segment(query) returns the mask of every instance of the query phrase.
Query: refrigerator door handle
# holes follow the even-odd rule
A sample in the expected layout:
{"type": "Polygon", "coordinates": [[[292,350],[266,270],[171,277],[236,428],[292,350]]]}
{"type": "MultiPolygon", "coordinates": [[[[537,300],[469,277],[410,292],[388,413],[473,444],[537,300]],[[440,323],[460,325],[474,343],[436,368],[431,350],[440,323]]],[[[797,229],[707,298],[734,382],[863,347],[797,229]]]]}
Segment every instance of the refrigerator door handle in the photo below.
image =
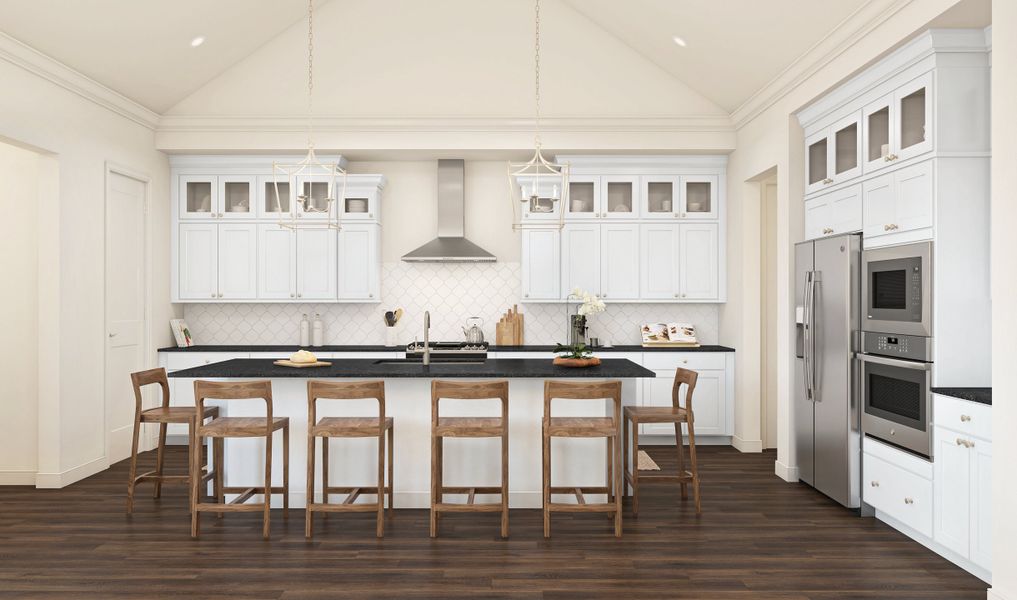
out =
{"type": "Polygon", "coordinates": [[[803,374],[806,399],[810,401],[814,401],[813,394],[811,370],[812,330],[812,271],[806,271],[805,276],[804,301],[803,350],[803,374]]]}

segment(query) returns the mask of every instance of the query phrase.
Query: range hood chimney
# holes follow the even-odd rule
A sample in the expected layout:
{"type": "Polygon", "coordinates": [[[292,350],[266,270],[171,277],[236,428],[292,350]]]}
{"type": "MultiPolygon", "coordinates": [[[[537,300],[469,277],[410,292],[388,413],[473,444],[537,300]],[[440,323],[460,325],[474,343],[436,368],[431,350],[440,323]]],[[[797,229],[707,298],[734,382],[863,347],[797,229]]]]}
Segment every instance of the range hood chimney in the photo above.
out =
{"type": "Polygon", "coordinates": [[[408,262],[495,262],[496,257],[464,237],[464,215],[465,205],[464,182],[464,159],[439,159],[438,163],[437,178],[437,238],[402,256],[402,260],[408,262]]]}

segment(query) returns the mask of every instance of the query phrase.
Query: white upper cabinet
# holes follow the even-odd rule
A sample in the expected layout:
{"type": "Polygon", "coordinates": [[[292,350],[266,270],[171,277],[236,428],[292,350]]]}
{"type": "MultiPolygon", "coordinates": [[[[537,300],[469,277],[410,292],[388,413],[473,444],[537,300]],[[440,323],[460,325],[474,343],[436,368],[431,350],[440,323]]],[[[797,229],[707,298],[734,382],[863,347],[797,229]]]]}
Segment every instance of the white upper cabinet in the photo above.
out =
{"type": "Polygon", "coordinates": [[[861,174],[861,127],[859,121],[859,113],[854,113],[818,131],[807,138],[806,143],[806,193],[810,194],[850,179],[861,174]]]}
{"type": "Polygon", "coordinates": [[[218,225],[213,223],[184,223],[178,227],[177,280],[178,292],[180,300],[201,301],[212,301],[218,297],[218,225]]]}
{"type": "MultiPolygon", "coordinates": [[[[335,230],[324,228],[296,229],[296,298],[303,301],[316,300],[333,300],[337,297],[337,234],[335,230]]],[[[365,258],[365,263],[361,268],[369,268],[365,258]]],[[[342,237],[342,231],[338,236],[342,237]]]]}
{"type": "Polygon", "coordinates": [[[600,292],[602,298],[612,301],[638,300],[640,296],[639,224],[606,224],[601,227],[601,265],[600,292]]]}
{"type": "Polygon", "coordinates": [[[647,220],[669,220],[678,218],[680,198],[680,178],[676,176],[659,175],[661,176],[642,176],[641,181],[641,195],[642,201],[641,218],[647,220]]]}
{"type": "Polygon", "coordinates": [[[601,256],[600,225],[591,223],[567,223],[561,232],[562,240],[562,282],[561,291],[563,296],[567,296],[576,287],[593,294],[600,294],[601,256]]]}
{"type": "Polygon", "coordinates": [[[805,239],[814,239],[825,236],[856,232],[862,230],[863,226],[862,191],[862,184],[856,184],[810,198],[805,202],[805,239]]]}
{"type": "Polygon", "coordinates": [[[679,298],[685,300],[716,300],[719,295],[719,243],[718,226],[717,223],[679,224],[679,298]]]}
{"type": "Polygon", "coordinates": [[[888,166],[893,162],[891,158],[895,145],[893,140],[895,132],[892,122],[891,111],[893,104],[893,97],[891,93],[876,100],[864,107],[862,112],[863,136],[863,170],[866,174],[888,166]]]}
{"type": "Polygon", "coordinates": [[[863,184],[863,216],[864,220],[863,235],[868,240],[888,236],[888,240],[880,241],[880,245],[903,239],[900,234],[929,230],[927,238],[931,238],[931,230],[934,218],[934,178],[935,160],[928,160],[893,171],[881,176],[866,180],[863,184]]]}
{"type": "Polygon", "coordinates": [[[640,258],[639,262],[640,290],[640,297],[644,299],[669,300],[677,300],[679,295],[678,244],[679,232],[678,225],[665,223],[641,224],[640,235],[640,258]]]}
{"type": "Polygon", "coordinates": [[[262,175],[257,178],[257,192],[258,216],[262,218],[289,219],[294,210],[294,190],[288,180],[279,180],[272,176],[262,175]]]}
{"type": "Polygon", "coordinates": [[[257,176],[242,176],[232,175],[218,177],[219,218],[235,220],[248,220],[257,216],[257,176]]]}
{"type": "Polygon", "coordinates": [[[517,184],[520,196],[522,218],[524,222],[557,221],[562,208],[560,200],[566,191],[560,188],[560,178],[546,176],[540,177],[533,175],[521,175],[516,177],[517,184]]]}
{"type": "Polygon", "coordinates": [[[521,257],[522,263],[522,294],[524,302],[561,300],[561,265],[560,256],[561,240],[560,231],[556,228],[544,227],[546,228],[528,228],[521,231],[522,245],[521,257]]]}
{"type": "Polygon", "coordinates": [[[341,179],[337,181],[338,185],[344,196],[339,205],[340,215],[340,221],[375,221],[379,219],[380,191],[376,185],[364,185],[356,181],[352,177],[348,177],[343,193],[341,179]]]}
{"type": "Polygon", "coordinates": [[[333,180],[324,176],[311,174],[296,176],[296,217],[302,219],[325,220],[334,215],[335,203],[329,210],[328,198],[336,199],[342,191],[341,178],[337,177],[333,180]]]}
{"type": "Polygon", "coordinates": [[[899,88],[893,94],[895,111],[893,117],[896,144],[893,154],[897,156],[891,160],[906,160],[933,150],[933,130],[931,126],[933,91],[933,72],[928,72],[918,77],[899,88]]]}
{"type": "Polygon", "coordinates": [[[565,207],[565,217],[572,219],[595,219],[601,211],[601,178],[597,176],[570,175],[568,201],[565,207]]]}
{"type": "Polygon", "coordinates": [[[697,219],[714,220],[718,218],[718,199],[719,177],[715,175],[685,175],[680,178],[680,189],[681,199],[679,213],[679,219],[697,219]]]}
{"type": "Polygon", "coordinates": [[[178,214],[181,219],[209,219],[216,218],[220,209],[218,180],[217,176],[199,175],[183,175],[178,178],[178,214]]]}
{"type": "Polygon", "coordinates": [[[380,301],[380,226],[376,224],[344,224],[338,236],[339,252],[338,280],[339,284],[338,296],[339,300],[373,302],[380,301]]]}
{"type": "Polygon", "coordinates": [[[639,216],[640,198],[640,185],[638,176],[619,176],[614,175],[601,177],[601,197],[599,217],[610,219],[634,219],[639,216]]]}
{"type": "Polygon", "coordinates": [[[248,300],[257,298],[257,225],[249,224],[220,224],[218,234],[219,265],[218,270],[218,298],[225,300],[248,300]]]}
{"type": "Polygon", "coordinates": [[[296,298],[296,236],[293,230],[274,224],[263,224],[258,226],[258,298],[284,300],[296,298]]]}

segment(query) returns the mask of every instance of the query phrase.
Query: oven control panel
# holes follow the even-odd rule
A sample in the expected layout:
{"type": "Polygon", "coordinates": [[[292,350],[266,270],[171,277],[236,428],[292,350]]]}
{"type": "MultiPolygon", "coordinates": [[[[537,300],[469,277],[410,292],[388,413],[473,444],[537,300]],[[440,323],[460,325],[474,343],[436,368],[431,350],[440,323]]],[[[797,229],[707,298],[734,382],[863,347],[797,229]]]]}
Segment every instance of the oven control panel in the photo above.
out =
{"type": "Polygon", "coordinates": [[[931,338],[922,336],[868,332],[863,332],[863,349],[865,353],[927,362],[931,362],[932,358],[931,338]]]}

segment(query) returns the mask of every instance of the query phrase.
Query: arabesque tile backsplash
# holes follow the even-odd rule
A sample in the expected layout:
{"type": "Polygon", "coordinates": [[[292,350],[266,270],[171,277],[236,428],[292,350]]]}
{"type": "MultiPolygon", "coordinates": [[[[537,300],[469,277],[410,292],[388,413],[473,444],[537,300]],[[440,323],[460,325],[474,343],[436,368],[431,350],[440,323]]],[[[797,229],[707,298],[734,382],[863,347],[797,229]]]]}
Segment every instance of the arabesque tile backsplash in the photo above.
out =
{"type": "MultiPolygon", "coordinates": [[[[431,311],[431,340],[462,340],[462,327],[467,317],[476,315],[484,319],[485,339],[494,343],[495,323],[509,307],[517,303],[525,317],[524,344],[551,344],[565,339],[567,324],[566,307],[561,304],[520,304],[520,264],[511,262],[452,264],[391,262],[383,264],[381,284],[383,301],[379,304],[282,304],[186,304],[184,315],[197,344],[297,344],[299,340],[299,323],[304,313],[311,319],[317,312],[325,323],[325,344],[384,344],[386,337],[383,312],[401,306],[406,313],[396,327],[400,344],[422,337],[423,312],[431,311]]],[[[718,343],[719,307],[715,304],[609,304],[604,312],[589,318],[590,335],[614,344],[640,344],[639,324],[647,322],[686,322],[695,325],[701,344],[718,343]]]]}

